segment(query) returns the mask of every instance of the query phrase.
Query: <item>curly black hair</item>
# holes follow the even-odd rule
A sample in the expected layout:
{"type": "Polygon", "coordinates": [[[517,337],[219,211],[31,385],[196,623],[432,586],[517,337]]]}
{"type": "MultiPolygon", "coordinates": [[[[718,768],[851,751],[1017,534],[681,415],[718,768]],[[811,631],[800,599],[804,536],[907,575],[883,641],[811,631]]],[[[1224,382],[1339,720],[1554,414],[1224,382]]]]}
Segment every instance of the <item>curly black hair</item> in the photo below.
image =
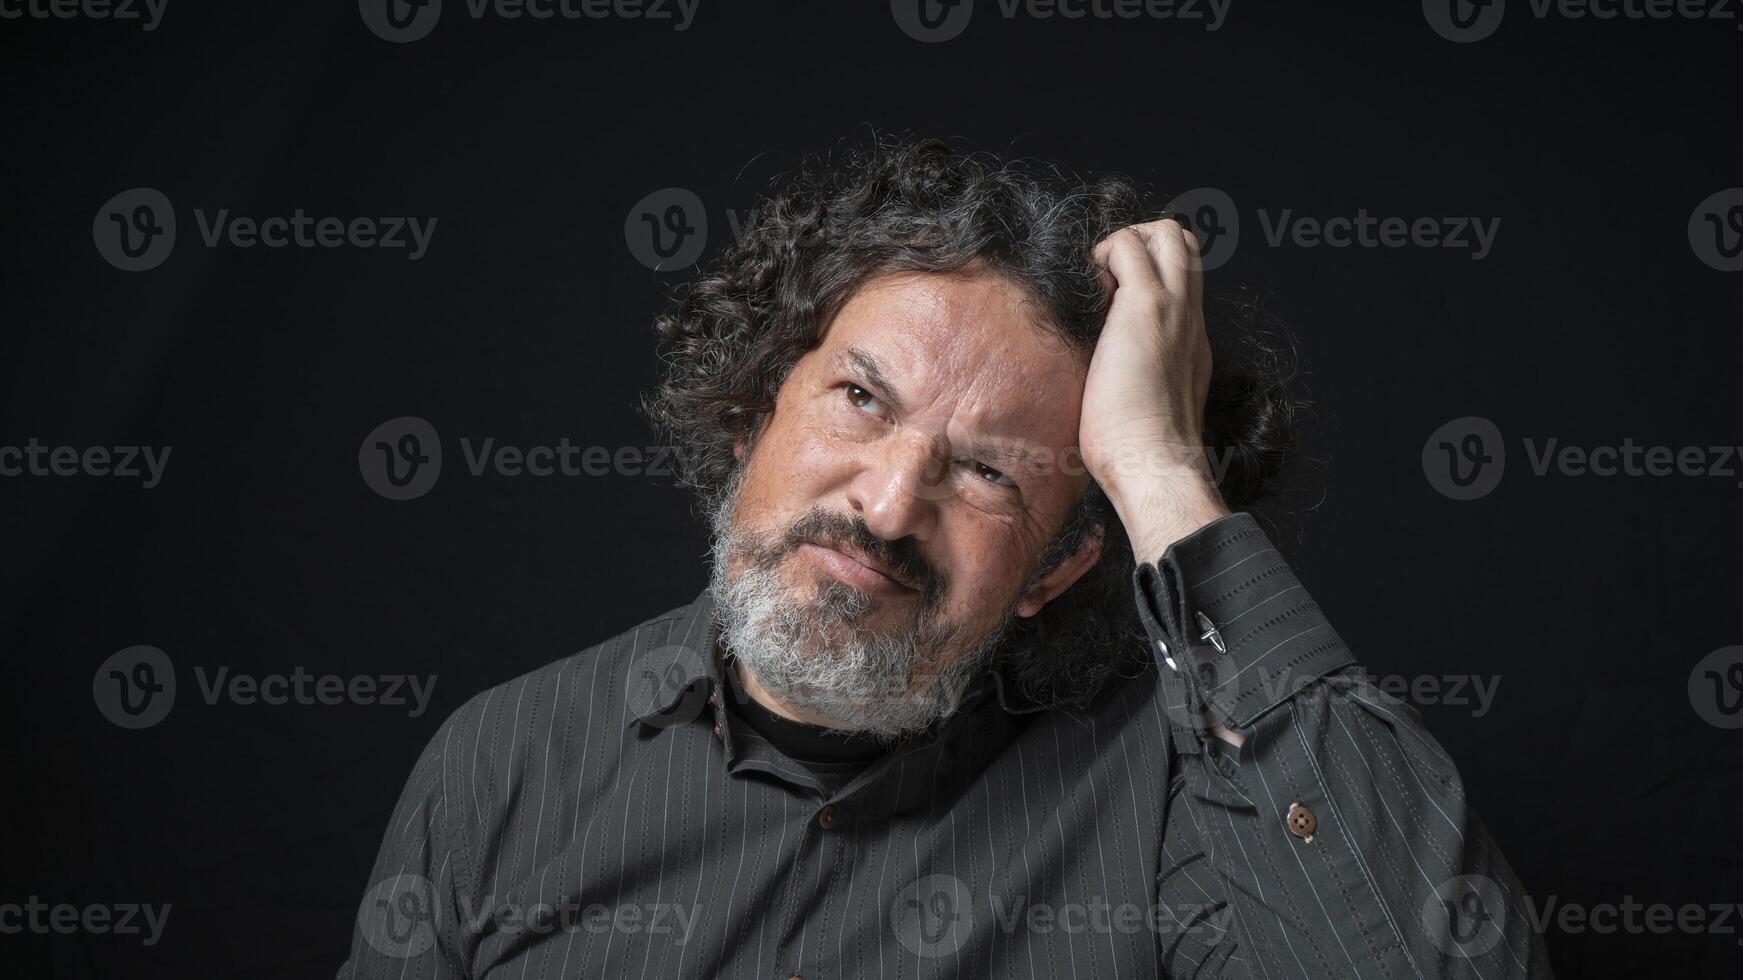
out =
{"type": "MultiPolygon", "coordinates": [[[[860,286],[883,275],[901,272],[949,273],[977,263],[1022,287],[1064,340],[1088,359],[1110,304],[1091,257],[1094,245],[1116,229],[1161,217],[1134,182],[1114,175],[1079,181],[1055,165],[961,151],[938,139],[874,139],[831,160],[812,159],[757,206],[738,238],[673,298],[671,306],[656,322],[666,376],[642,404],[648,420],[674,444],[681,482],[695,490],[704,513],[718,508],[738,472],[734,442],[753,441],[795,362],[819,343],[825,327],[860,286]]],[[[1203,434],[1224,498],[1235,509],[1252,509],[1269,499],[1298,447],[1293,342],[1251,299],[1221,298],[1210,302],[1207,317],[1214,361],[1203,434]]],[[[1037,701],[1058,703],[1087,695],[1127,661],[1116,653],[1141,637],[1129,585],[1134,561],[1126,535],[1105,495],[1092,483],[1039,561],[1031,581],[1074,552],[1086,535],[1103,528],[1103,557],[1093,570],[1031,620],[1022,622],[1005,658],[1024,694],[1037,701]]]]}

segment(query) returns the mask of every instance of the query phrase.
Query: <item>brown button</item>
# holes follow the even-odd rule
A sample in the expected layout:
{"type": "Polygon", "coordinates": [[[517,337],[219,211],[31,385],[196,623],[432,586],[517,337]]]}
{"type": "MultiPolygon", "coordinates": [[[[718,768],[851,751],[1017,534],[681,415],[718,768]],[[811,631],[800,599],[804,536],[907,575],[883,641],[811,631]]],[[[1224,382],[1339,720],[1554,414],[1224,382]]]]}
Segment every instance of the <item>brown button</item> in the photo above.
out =
{"type": "Polygon", "coordinates": [[[826,805],[820,812],[818,818],[818,823],[821,828],[825,830],[831,830],[835,825],[835,809],[833,805],[826,805]]]}
{"type": "Polygon", "coordinates": [[[1289,832],[1311,844],[1317,828],[1317,819],[1310,809],[1298,803],[1291,803],[1288,809],[1286,817],[1286,824],[1289,832]]]}
{"type": "Polygon", "coordinates": [[[788,980],[805,980],[802,976],[798,974],[793,974],[788,980]]]}

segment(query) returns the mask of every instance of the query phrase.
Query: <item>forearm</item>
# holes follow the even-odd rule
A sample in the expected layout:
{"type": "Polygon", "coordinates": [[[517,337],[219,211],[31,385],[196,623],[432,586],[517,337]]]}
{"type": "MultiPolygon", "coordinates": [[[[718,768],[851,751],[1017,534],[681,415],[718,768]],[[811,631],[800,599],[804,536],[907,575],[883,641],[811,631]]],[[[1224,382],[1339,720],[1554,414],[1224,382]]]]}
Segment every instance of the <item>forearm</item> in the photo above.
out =
{"type": "Polygon", "coordinates": [[[1129,538],[1137,562],[1158,563],[1172,544],[1231,514],[1218,489],[1203,449],[1173,450],[1152,448],[1116,464],[1134,470],[1126,479],[1103,479],[1103,486],[1129,538]]]}
{"type": "Polygon", "coordinates": [[[1253,976],[1548,976],[1541,940],[1529,927],[1524,890],[1467,803],[1457,770],[1410,709],[1370,685],[1318,607],[1251,517],[1235,514],[1183,537],[1137,575],[1139,609],[1162,663],[1172,723],[1185,732],[1172,786],[1157,891],[1164,907],[1206,903],[1225,910],[1226,932],[1199,930],[1164,945],[1165,965],[1174,973],[1244,968],[1253,976]],[[1240,749],[1222,749],[1209,737],[1213,720],[1243,738],[1240,749]]]}

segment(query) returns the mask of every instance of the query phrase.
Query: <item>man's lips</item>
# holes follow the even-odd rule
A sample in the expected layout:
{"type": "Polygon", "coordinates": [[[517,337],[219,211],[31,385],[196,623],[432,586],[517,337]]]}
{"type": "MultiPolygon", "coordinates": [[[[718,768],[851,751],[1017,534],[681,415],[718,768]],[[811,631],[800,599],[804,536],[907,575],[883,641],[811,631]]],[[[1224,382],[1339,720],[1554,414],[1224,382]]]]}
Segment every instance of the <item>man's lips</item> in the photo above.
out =
{"type": "Polygon", "coordinates": [[[837,580],[874,595],[893,596],[905,595],[917,591],[895,578],[872,560],[852,555],[826,546],[805,541],[798,549],[807,559],[837,580]]]}

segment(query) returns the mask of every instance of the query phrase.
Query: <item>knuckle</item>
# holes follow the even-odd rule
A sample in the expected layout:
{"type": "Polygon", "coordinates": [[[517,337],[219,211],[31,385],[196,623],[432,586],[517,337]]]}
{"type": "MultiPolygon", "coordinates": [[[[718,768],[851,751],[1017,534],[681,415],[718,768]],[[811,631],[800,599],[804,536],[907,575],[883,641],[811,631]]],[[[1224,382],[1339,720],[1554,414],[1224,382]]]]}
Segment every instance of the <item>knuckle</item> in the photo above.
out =
{"type": "Polygon", "coordinates": [[[1105,246],[1111,252],[1117,251],[1129,253],[1135,251],[1143,251],[1146,247],[1146,241],[1134,226],[1127,226],[1116,231],[1105,240],[1105,246]]]}

